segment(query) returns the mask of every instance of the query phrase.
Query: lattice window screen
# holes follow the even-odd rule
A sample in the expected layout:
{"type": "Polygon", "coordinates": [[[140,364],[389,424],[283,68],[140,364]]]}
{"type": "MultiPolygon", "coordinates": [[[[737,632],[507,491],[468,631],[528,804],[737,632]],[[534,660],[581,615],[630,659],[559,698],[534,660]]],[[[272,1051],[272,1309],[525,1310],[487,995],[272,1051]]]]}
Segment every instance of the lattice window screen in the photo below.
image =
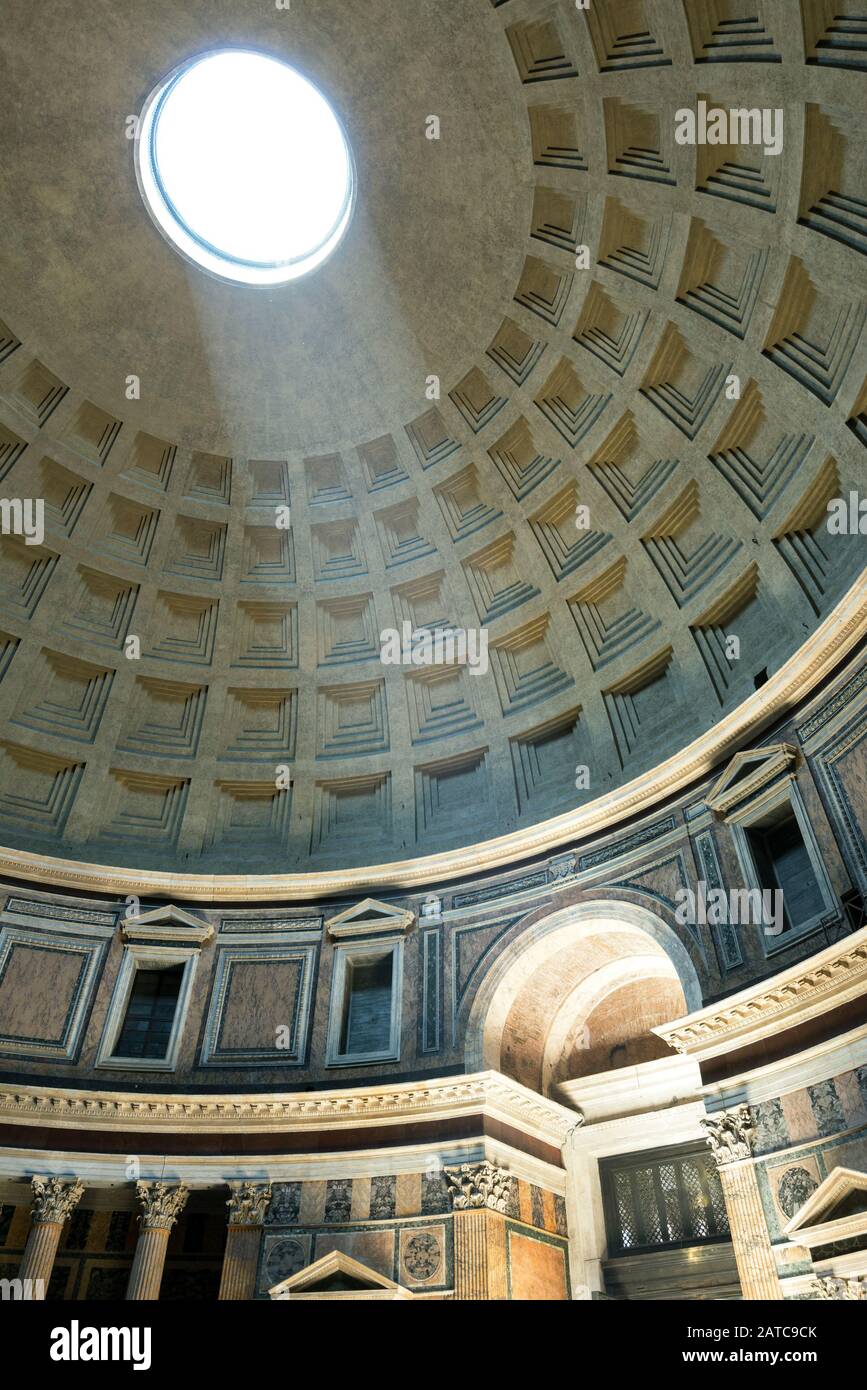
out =
{"type": "Polygon", "coordinates": [[[603,1161],[601,1171],[610,1257],[662,1248],[669,1248],[725,1239],[729,1236],[728,1220],[716,1165],[710,1152],[691,1147],[626,1156],[603,1161]]]}

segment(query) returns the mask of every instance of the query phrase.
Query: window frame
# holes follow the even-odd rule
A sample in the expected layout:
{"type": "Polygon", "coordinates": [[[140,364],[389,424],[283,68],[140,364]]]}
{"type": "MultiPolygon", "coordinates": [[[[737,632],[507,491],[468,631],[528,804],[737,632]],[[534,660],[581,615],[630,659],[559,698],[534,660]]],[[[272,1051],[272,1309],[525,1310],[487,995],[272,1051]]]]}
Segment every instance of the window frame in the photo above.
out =
{"type": "Polygon", "coordinates": [[[127,1071],[151,1071],[170,1072],[176,1069],[184,1027],[189,1009],[193,981],[200,952],[197,947],[179,947],[127,944],[114,986],[101,1038],[95,1066],[127,1071]],[[120,1039],[130,1000],[136,974],[143,969],[163,969],[179,965],[184,966],[167,1050],[164,1058],[139,1058],[116,1055],[114,1051],[120,1039]]]}
{"type": "Polygon", "coordinates": [[[330,1067],[364,1066],[382,1062],[398,1062],[400,1058],[403,987],[404,939],[380,938],[371,940],[335,944],[327,1036],[325,1066],[330,1067]],[[351,977],[351,967],[358,962],[370,963],[370,958],[382,958],[392,956],[392,978],[388,1044],[386,1048],[366,1053],[346,1053],[340,1050],[344,1008],[347,1002],[347,991],[351,977]]]}
{"type": "Polygon", "coordinates": [[[833,888],[798,785],[793,776],[774,784],[764,795],[747,803],[727,817],[746,889],[762,891],[761,876],[753,854],[749,833],[751,828],[759,830],[768,816],[783,809],[793,812],[805,846],[822,901],[822,909],[802,923],[792,925],[777,936],[773,936],[764,931],[759,932],[764,955],[770,957],[821,928],[828,916],[842,916],[842,907],[833,888]]]}

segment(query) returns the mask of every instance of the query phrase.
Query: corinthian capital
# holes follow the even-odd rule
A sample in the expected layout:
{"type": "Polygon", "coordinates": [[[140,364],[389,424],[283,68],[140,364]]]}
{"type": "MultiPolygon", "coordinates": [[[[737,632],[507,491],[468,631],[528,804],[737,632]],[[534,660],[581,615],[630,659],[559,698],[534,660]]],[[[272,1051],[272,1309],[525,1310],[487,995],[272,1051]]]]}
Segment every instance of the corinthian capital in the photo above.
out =
{"type": "Polygon", "coordinates": [[[171,1230],[185,1206],[189,1195],[188,1189],[183,1185],[170,1185],[164,1182],[137,1182],[136,1193],[142,1208],[141,1222],[144,1229],[160,1229],[171,1230]]]}
{"type": "Polygon", "coordinates": [[[71,1180],[34,1176],[31,1181],[33,1193],[32,1219],[35,1224],[50,1223],[63,1224],[78,1204],[85,1190],[81,1181],[76,1179],[71,1180]]]}
{"type": "Polygon", "coordinates": [[[231,1194],[228,1203],[228,1222],[229,1226],[253,1227],[262,1226],[271,1200],[271,1188],[269,1184],[260,1185],[250,1182],[234,1182],[229,1184],[231,1194]]]}
{"type": "Polygon", "coordinates": [[[748,1105],[742,1105],[735,1110],[727,1111],[702,1119],[701,1124],[706,1133],[706,1138],[718,1166],[722,1166],[751,1156],[751,1137],[754,1129],[748,1105]]]}
{"type": "Polygon", "coordinates": [[[824,1300],[867,1301],[867,1282],[857,1278],[849,1279],[823,1276],[816,1279],[811,1285],[809,1291],[816,1299],[824,1300]]]}
{"type": "Polygon", "coordinates": [[[444,1173],[453,1209],[457,1211],[484,1208],[507,1214],[512,1210],[514,1194],[515,1180],[507,1171],[496,1167],[486,1160],[479,1164],[466,1164],[454,1169],[445,1168],[444,1173]]]}

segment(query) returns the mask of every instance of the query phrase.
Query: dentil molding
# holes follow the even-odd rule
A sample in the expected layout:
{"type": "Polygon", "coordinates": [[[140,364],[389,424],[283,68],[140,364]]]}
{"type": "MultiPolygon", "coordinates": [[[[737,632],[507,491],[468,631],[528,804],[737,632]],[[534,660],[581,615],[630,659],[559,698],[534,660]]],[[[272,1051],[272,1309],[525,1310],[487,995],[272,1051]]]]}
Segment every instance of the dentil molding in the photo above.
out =
{"type": "Polygon", "coordinates": [[[759,1040],[796,1026],[867,993],[867,931],[865,927],[818,953],[755,985],[710,1006],[675,1021],[655,1027],[653,1031],[679,1053],[691,1055],[700,1061],[751,1045],[759,1040]]]}

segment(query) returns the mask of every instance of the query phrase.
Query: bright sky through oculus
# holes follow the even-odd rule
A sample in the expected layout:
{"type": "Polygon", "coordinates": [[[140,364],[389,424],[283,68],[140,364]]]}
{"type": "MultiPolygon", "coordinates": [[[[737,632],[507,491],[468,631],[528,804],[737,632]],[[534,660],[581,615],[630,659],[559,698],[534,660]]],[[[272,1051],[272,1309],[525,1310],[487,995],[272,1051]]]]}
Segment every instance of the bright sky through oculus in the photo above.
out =
{"type": "Polygon", "coordinates": [[[249,284],[278,284],[308,273],[328,257],[343,237],[351,216],[354,190],[353,161],[340,123],[325,97],[292,67],[259,53],[229,50],[210,54],[173,73],[154,93],[145,112],[138,143],[138,169],[143,194],[158,225],[184,254],[222,278],[249,284]]]}

